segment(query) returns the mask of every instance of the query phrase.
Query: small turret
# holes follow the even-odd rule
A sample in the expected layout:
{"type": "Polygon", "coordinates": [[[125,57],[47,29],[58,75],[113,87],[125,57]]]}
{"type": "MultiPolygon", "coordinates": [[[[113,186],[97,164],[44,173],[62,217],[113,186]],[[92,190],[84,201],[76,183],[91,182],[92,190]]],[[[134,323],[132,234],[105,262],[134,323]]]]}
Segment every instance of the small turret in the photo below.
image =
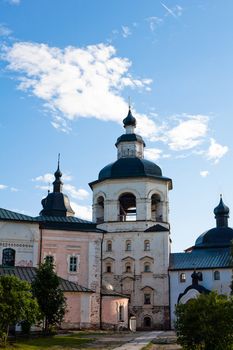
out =
{"type": "Polygon", "coordinates": [[[43,207],[42,212],[41,210],[40,215],[47,216],[74,216],[74,213],[75,214],[70,205],[70,202],[68,196],[62,193],[62,189],[63,183],[61,180],[62,174],[60,170],[60,153],[58,156],[58,166],[56,172],[54,173],[55,179],[53,183],[53,191],[52,193],[48,192],[48,194],[46,198],[42,199],[41,203],[43,207]]]}
{"type": "Polygon", "coordinates": [[[224,203],[222,199],[222,195],[220,195],[220,201],[218,205],[214,210],[215,217],[216,221],[216,226],[219,227],[228,227],[229,209],[224,203]]]}

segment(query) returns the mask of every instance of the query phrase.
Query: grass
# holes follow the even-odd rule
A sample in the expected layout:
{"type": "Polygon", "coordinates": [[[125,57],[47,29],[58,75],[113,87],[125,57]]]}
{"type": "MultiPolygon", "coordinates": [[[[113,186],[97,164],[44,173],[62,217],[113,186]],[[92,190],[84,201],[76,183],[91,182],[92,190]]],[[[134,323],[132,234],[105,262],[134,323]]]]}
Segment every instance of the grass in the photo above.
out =
{"type": "MultiPolygon", "coordinates": [[[[88,335],[83,332],[79,332],[81,334],[77,333],[69,335],[61,335],[46,337],[40,337],[28,339],[19,339],[15,342],[10,341],[5,349],[8,350],[41,350],[45,349],[58,350],[67,350],[80,349],[80,346],[84,346],[88,343],[92,342],[95,339],[93,338],[85,336],[88,335]]],[[[92,333],[87,334],[90,336],[92,333]]]]}

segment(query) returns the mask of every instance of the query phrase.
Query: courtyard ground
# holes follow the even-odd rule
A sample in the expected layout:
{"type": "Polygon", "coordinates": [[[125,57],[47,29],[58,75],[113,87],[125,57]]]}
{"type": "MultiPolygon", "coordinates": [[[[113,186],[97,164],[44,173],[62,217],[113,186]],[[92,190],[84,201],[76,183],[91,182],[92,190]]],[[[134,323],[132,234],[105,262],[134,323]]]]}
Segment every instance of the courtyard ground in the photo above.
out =
{"type": "Polygon", "coordinates": [[[56,350],[111,350],[128,350],[132,349],[139,350],[177,350],[182,348],[175,344],[176,339],[174,332],[135,332],[137,333],[125,332],[120,333],[112,332],[103,332],[99,331],[95,332],[75,332],[64,335],[58,335],[51,337],[38,337],[27,339],[20,338],[15,341],[13,339],[5,349],[10,350],[41,350],[45,349],[56,350]]]}

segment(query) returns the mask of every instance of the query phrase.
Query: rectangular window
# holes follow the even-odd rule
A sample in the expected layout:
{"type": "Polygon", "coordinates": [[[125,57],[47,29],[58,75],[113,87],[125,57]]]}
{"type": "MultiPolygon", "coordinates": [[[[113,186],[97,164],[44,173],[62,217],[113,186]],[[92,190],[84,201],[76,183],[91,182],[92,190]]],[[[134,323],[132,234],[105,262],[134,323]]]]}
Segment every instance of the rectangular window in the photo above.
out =
{"type": "Polygon", "coordinates": [[[186,274],[185,273],[181,273],[179,277],[180,283],[185,283],[186,281],[186,274]]]}
{"type": "Polygon", "coordinates": [[[106,271],[107,273],[111,273],[111,265],[107,265],[106,267],[106,271]]]}
{"type": "Polygon", "coordinates": [[[69,271],[72,272],[77,272],[77,257],[73,256],[70,257],[69,267],[69,271]]]}
{"type": "Polygon", "coordinates": [[[148,304],[146,305],[151,304],[151,294],[144,294],[144,304],[148,304]]]}
{"type": "Polygon", "coordinates": [[[119,307],[119,321],[124,321],[124,308],[121,304],[119,307]]]}

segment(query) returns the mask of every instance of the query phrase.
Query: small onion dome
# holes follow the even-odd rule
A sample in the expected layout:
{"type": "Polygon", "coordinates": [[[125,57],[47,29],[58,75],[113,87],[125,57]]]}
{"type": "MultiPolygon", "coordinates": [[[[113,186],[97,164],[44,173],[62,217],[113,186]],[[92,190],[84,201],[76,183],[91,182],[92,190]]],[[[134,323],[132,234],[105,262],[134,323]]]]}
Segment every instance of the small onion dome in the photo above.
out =
{"type": "Polygon", "coordinates": [[[62,174],[60,170],[59,165],[58,166],[58,167],[55,173],[54,174],[55,178],[57,179],[62,177],[62,174]]]}
{"type": "Polygon", "coordinates": [[[222,199],[222,195],[220,198],[220,201],[218,205],[214,210],[215,217],[220,216],[228,216],[229,214],[229,207],[227,207],[224,203],[222,199]]]}
{"type": "Polygon", "coordinates": [[[129,107],[129,111],[127,116],[123,121],[124,127],[131,126],[137,127],[136,126],[136,120],[133,116],[131,112],[131,110],[129,107]]]}

